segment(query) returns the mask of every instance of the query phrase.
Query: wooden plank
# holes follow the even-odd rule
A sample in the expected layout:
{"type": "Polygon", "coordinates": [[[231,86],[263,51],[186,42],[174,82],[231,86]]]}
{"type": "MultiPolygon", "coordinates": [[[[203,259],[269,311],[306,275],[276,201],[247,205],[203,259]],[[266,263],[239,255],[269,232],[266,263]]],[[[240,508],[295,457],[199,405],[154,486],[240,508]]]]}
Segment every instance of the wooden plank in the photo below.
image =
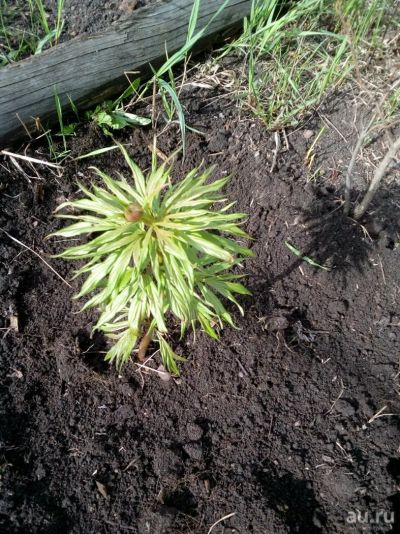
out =
{"type": "MultiPolygon", "coordinates": [[[[124,72],[135,71],[144,72],[149,64],[158,64],[165,59],[165,49],[170,55],[184,44],[186,40],[188,22],[193,4],[193,0],[164,0],[164,2],[151,5],[135,12],[129,20],[106,32],[96,35],[79,37],[59,45],[39,55],[33,56],[17,63],[0,69],[0,147],[14,140],[24,132],[22,122],[33,132],[35,118],[39,117],[42,121],[54,116],[55,110],[54,94],[56,90],[64,107],[69,103],[68,96],[82,109],[92,106],[120,90],[127,84],[124,72]]],[[[203,43],[213,35],[238,22],[250,12],[251,0],[231,0],[222,12],[213,21],[207,29],[203,43]]],[[[203,29],[222,4],[222,0],[201,0],[197,29],[203,29]]]]}

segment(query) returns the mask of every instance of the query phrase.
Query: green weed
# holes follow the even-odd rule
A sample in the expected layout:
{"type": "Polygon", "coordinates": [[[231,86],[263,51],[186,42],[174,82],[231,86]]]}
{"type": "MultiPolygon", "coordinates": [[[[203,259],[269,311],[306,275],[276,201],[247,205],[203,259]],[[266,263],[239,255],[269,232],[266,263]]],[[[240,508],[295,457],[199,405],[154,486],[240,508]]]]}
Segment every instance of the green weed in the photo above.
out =
{"type": "Polygon", "coordinates": [[[380,30],[386,2],[378,0],[305,0],[286,4],[278,0],[254,0],[250,16],[245,20],[243,32],[240,37],[225,48],[222,56],[234,53],[245,60],[246,68],[246,77],[241,79],[237,91],[241,102],[248,107],[271,128],[275,129],[296,125],[304,112],[317,106],[326,95],[345,80],[356,66],[358,49],[362,46],[367,47],[366,40],[380,30]]]}
{"type": "Polygon", "coordinates": [[[323,270],[329,271],[331,270],[327,267],[320,264],[308,256],[302,254],[299,249],[298,249],[293,245],[286,241],[285,240],[285,244],[288,249],[297,257],[314,267],[319,268],[323,270]]]}
{"type": "Polygon", "coordinates": [[[57,43],[62,32],[64,23],[63,18],[64,0],[57,0],[54,26],[50,26],[48,16],[44,5],[43,0],[17,0],[13,3],[8,0],[0,0],[0,66],[4,66],[19,60],[29,55],[41,53],[46,47],[51,46],[57,43]]]}

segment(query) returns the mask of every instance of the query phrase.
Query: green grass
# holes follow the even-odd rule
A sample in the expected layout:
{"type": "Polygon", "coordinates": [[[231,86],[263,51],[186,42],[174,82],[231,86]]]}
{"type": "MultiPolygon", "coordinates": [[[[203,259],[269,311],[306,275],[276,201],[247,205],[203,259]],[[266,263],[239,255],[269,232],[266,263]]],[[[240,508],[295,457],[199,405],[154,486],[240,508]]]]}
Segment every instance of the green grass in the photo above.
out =
{"type": "Polygon", "coordinates": [[[287,247],[294,255],[307,263],[312,266],[323,270],[330,271],[330,269],[329,268],[318,263],[314,260],[308,256],[302,254],[299,249],[290,243],[286,241],[285,240],[285,244],[287,247]]]}
{"type": "Polygon", "coordinates": [[[238,80],[237,91],[241,102],[250,109],[273,130],[297,124],[305,112],[319,105],[322,99],[344,81],[357,66],[359,55],[374,41],[379,40],[382,18],[388,2],[384,0],[303,0],[290,3],[284,11],[281,0],[254,0],[250,16],[245,21],[243,31],[239,38],[225,47],[222,56],[235,54],[245,62],[244,75],[238,80]]]}
{"type": "Polygon", "coordinates": [[[49,23],[48,15],[46,12],[43,0],[17,0],[12,2],[9,0],[0,0],[0,67],[10,64],[30,55],[41,53],[44,49],[57,43],[60,37],[63,27],[63,18],[64,0],[57,0],[55,18],[53,27],[49,23]]]}
{"type": "Polygon", "coordinates": [[[128,88],[114,101],[107,101],[98,106],[95,110],[86,113],[86,118],[91,120],[101,128],[105,134],[112,135],[114,130],[132,126],[146,126],[152,121],[148,118],[138,116],[128,111],[131,107],[136,106],[143,98],[148,97],[152,92],[154,97],[159,96],[164,112],[163,116],[167,126],[176,120],[181,131],[182,147],[183,155],[186,150],[186,133],[189,128],[186,123],[185,113],[179,97],[179,89],[172,69],[179,63],[187,62],[189,53],[193,47],[203,36],[208,26],[223,10],[230,0],[224,0],[214,14],[203,28],[198,29],[198,17],[201,0],[194,0],[188,23],[188,28],[186,40],[182,47],[170,56],[166,49],[166,61],[157,69],[153,69],[153,75],[147,82],[140,84],[140,78],[133,79],[128,88]],[[131,98],[126,106],[125,104],[128,98],[131,98]]]}

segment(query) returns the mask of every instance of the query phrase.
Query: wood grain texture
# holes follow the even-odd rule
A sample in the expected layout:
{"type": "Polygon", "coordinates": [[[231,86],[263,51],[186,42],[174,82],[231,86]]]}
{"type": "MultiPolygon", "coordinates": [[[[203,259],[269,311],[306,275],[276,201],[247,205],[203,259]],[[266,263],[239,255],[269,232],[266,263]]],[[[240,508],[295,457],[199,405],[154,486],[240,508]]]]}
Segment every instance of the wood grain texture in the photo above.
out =
{"type": "MultiPolygon", "coordinates": [[[[125,22],[106,32],[90,36],[82,36],[61,44],[45,52],[0,69],[0,147],[14,140],[24,132],[22,121],[31,131],[34,126],[35,118],[39,117],[42,121],[51,118],[55,113],[54,91],[58,92],[63,106],[69,104],[68,96],[82,109],[92,106],[119,91],[127,84],[125,73],[132,71],[144,72],[150,64],[156,65],[165,59],[165,49],[170,55],[185,43],[188,23],[193,3],[192,0],[166,0],[138,10],[125,22]]],[[[251,0],[231,0],[222,12],[214,20],[206,30],[205,39],[238,22],[250,12],[251,0]]],[[[197,29],[204,27],[222,4],[222,0],[201,0],[197,29]]]]}

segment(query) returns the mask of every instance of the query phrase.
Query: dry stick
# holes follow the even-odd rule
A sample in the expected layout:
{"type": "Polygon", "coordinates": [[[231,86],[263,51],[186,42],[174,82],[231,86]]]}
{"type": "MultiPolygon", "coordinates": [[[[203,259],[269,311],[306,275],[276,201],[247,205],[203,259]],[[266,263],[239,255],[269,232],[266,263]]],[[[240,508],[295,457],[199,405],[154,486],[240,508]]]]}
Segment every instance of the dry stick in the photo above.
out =
{"type": "Polygon", "coordinates": [[[237,514],[234,512],[229,514],[221,518],[212,525],[208,531],[208,534],[210,534],[215,526],[229,518],[237,514]]]}
{"type": "Polygon", "coordinates": [[[373,198],[388,167],[391,162],[395,157],[397,152],[400,148],[400,137],[398,137],[396,141],[391,145],[387,152],[385,156],[375,171],[374,176],[371,182],[367,192],[364,197],[360,204],[355,208],[354,213],[354,219],[359,220],[364,214],[373,198]]]}
{"type": "Polygon", "coordinates": [[[387,407],[387,405],[385,405],[375,414],[368,420],[369,425],[370,424],[377,419],[384,416],[393,416],[398,414],[390,413],[383,413],[384,411],[387,407]]]}
{"type": "Polygon", "coordinates": [[[355,163],[364,141],[369,131],[372,124],[375,119],[375,113],[372,118],[366,127],[361,132],[356,145],[353,152],[346,174],[345,179],[345,192],[344,213],[347,217],[350,212],[350,198],[352,186],[352,174],[355,163]]]}
{"type": "MultiPolygon", "coordinates": [[[[363,129],[360,135],[355,148],[353,152],[351,160],[348,168],[346,173],[345,182],[345,193],[344,214],[349,216],[350,208],[350,197],[352,186],[352,173],[355,162],[366,136],[370,132],[372,125],[376,118],[378,113],[383,121],[384,117],[382,111],[382,107],[390,92],[394,90],[400,83],[400,77],[391,85],[387,92],[383,95],[381,99],[376,106],[375,111],[372,116],[366,128],[363,129]]],[[[393,143],[394,141],[389,137],[389,141],[393,143]]]]}
{"type": "Polygon", "coordinates": [[[2,150],[0,153],[2,155],[7,156],[11,158],[17,158],[33,163],[41,164],[50,167],[58,169],[59,169],[63,168],[61,166],[53,163],[47,162],[47,161],[31,157],[18,154],[12,153],[6,150],[2,150]]]}
{"type": "Polygon", "coordinates": [[[72,288],[72,287],[55,269],[41,256],[34,250],[17,239],[12,236],[7,232],[4,229],[0,228],[0,230],[4,233],[12,240],[18,244],[31,252],[35,255],[59,278],[69,287],[72,288]]]}

